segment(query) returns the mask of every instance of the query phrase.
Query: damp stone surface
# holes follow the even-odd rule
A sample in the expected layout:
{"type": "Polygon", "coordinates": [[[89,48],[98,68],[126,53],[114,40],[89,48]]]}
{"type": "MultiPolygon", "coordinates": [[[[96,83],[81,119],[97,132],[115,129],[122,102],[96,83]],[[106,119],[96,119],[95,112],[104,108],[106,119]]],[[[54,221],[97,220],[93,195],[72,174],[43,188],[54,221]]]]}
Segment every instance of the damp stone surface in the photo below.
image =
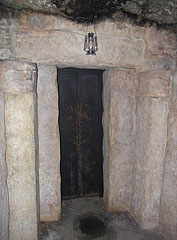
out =
{"type": "Polygon", "coordinates": [[[148,231],[142,231],[136,223],[128,212],[108,213],[104,204],[103,199],[97,198],[85,198],[80,199],[66,200],[62,202],[62,217],[60,221],[47,223],[42,223],[41,230],[41,240],[66,240],[70,239],[75,240],[90,240],[92,239],[103,240],[164,240],[162,236],[156,234],[148,231]]]}

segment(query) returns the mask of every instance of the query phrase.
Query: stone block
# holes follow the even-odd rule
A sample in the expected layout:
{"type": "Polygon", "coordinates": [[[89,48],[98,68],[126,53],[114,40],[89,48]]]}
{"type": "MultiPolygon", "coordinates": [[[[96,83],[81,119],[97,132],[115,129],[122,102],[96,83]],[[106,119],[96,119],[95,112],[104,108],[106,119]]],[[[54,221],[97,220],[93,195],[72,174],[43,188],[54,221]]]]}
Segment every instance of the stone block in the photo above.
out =
{"type": "Polygon", "coordinates": [[[176,161],[177,139],[177,134],[176,136],[177,130],[177,100],[174,100],[170,102],[170,104],[168,122],[168,141],[166,150],[165,163],[165,170],[163,178],[163,186],[161,198],[160,213],[160,230],[166,239],[172,240],[177,239],[177,166],[176,161]]]}
{"type": "MultiPolygon", "coordinates": [[[[135,112],[135,101],[136,79],[136,75],[134,70],[120,69],[114,69],[109,72],[107,81],[109,82],[109,91],[108,95],[110,94],[109,112],[109,116],[105,119],[104,124],[104,130],[108,131],[105,136],[104,142],[107,141],[108,147],[108,153],[105,155],[110,159],[105,159],[105,163],[104,170],[107,166],[106,175],[104,174],[105,181],[107,181],[106,186],[106,196],[107,206],[109,211],[124,211],[129,209],[131,192],[132,167],[133,153],[134,126],[135,112]]],[[[104,92],[107,90],[105,88],[104,92]]]]}
{"type": "Polygon", "coordinates": [[[171,94],[171,72],[167,71],[152,71],[148,72],[140,73],[139,78],[139,83],[137,95],[139,96],[148,97],[169,97],[171,94]]]}
{"type": "Polygon", "coordinates": [[[51,63],[63,64],[75,66],[111,66],[137,66],[142,64],[144,60],[145,50],[145,42],[141,40],[125,38],[119,39],[115,36],[106,35],[98,34],[98,38],[99,50],[96,56],[92,58],[88,58],[85,54],[83,50],[84,36],[78,33],[69,31],[48,31],[50,32],[24,31],[19,30],[15,32],[14,39],[14,56],[19,59],[25,59],[32,62],[51,63]]]}
{"type": "Polygon", "coordinates": [[[167,139],[167,131],[168,103],[168,99],[158,98],[138,98],[137,101],[136,132],[135,141],[135,157],[133,171],[132,189],[131,212],[141,227],[145,229],[157,227],[159,222],[160,200],[162,187],[162,183],[164,171],[164,164],[165,154],[167,139]]]}
{"type": "Polygon", "coordinates": [[[36,92],[36,91],[37,69],[35,64],[27,63],[23,63],[12,61],[5,61],[0,63],[0,92],[13,92],[11,93],[20,92],[24,92],[22,93],[29,92],[36,92]]]}
{"type": "Polygon", "coordinates": [[[148,49],[152,54],[153,55],[162,55],[164,54],[170,56],[175,59],[176,59],[177,46],[176,37],[174,32],[169,30],[169,31],[162,29],[159,30],[155,27],[150,27],[152,28],[147,28],[146,39],[146,40],[148,44],[148,49]]]}
{"type": "Polygon", "coordinates": [[[7,179],[7,171],[5,155],[6,149],[5,134],[4,107],[4,95],[2,94],[0,94],[0,203],[0,217],[0,239],[4,240],[8,240],[8,236],[9,234],[8,229],[9,213],[8,198],[7,179]]]}
{"type": "Polygon", "coordinates": [[[48,138],[55,137],[59,136],[58,121],[59,112],[58,105],[58,96],[57,75],[57,69],[55,66],[39,65],[38,68],[38,83],[37,87],[38,101],[38,119],[39,125],[38,132],[39,138],[48,138]]]}
{"type": "Polygon", "coordinates": [[[25,239],[26,240],[38,240],[38,227],[37,204],[37,195],[36,176],[35,147],[34,124],[34,98],[32,94],[5,94],[5,113],[6,135],[6,161],[8,172],[7,182],[9,194],[9,240],[25,239]]]}
{"type": "Polygon", "coordinates": [[[42,65],[38,65],[38,74],[39,74],[37,90],[38,98],[38,127],[39,149],[39,161],[40,169],[39,173],[40,185],[40,217],[41,221],[56,221],[60,218],[61,212],[61,207],[60,168],[60,144],[58,122],[59,111],[58,104],[58,97],[57,74],[57,68],[54,66],[42,65]]]}
{"type": "Polygon", "coordinates": [[[40,139],[39,142],[39,162],[40,166],[39,170],[40,184],[40,220],[43,221],[58,221],[60,217],[61,213],[61,195],[60,190],[61,192],[60,185],[61,181],[60,176],[60,144],[59,139],[40,139]]]}
{"type": "Polygon", "coordinates": [[[138,72],[142,72],[155,71],[174,71],[176,68],[176,61],[168,56],[158,55],[154,56],[150,56],[145,60],[144,65],[139,68],[138,67],[138,72]]]}
{"type": "Polygon", "coordinates": [[[60,181],[56,180],[58,179],[54,180],[46,179],[45,182],[45,188],[47,185],[46,191],[43,192],[42,203],[43,201],[43,203],[40,208],[40,221],[43,222],[50,222],[57,221],[60,219],[61,215],[61,197],[58,190],[58,186],[60,185],[60,181]],[[51,192],[51,188],[52,190],[52,195],[51,192]]]}

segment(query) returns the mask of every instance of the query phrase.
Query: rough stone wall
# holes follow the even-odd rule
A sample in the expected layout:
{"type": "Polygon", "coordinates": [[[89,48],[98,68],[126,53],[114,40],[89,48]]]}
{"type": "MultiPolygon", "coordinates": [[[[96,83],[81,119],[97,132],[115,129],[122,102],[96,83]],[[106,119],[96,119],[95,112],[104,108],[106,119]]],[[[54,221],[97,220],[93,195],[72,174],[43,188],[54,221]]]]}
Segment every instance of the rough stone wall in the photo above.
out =
{"type": "MultiPolygon", "coordinates": [[[[110,210],[118,210],[129,209],[143,228],[159,228],[165,236],[172,240],[176,239],[176,190],[175,186],[176,180],[176,169],[175,165],[176,157],[176,100],[175,96],[176,87],[175,80],[170,80],[176,68],[177,61],[176,56],[177,48],[175,35],[171,32],[164,30],[158,30],[154,27],[138,27],[128,22],[122,23],[107,20],[96,25],[98,38],[99,50],[96,56],[92,57],[85,56],[83,49],[84,34],[86,27],[55,16],[23,11],[14,11],[1,14],[0,27],[2,33],[0,39],[0,59],[4,61],[4,67],[7,60],[24,61],[46,64],[74,67],[101,68],[117,68],[110,71],[104,81],[104,107],[111,112],[103,115],[103,126],[107,121],[110,125],[105,128],[104,148],[106,161],[104,167],[105,172],[109,178],[105,185],[105,197],[110,210]],[[133,114],[134,110],[134,93],[136,97],[136,114],[133,114]],[[133,176],[131,185],[131,174],[127,177],[131,171],[131,162],[133,166],[133,176]],[[132,129],[136,117],[136,129],[135,136],[132,129]],[[136,77],[137,92],[135,92],[133,84],[136,77]],[[124,168],[126,159],[130,164],[128,168],[124,168]],[[135,144],[133,157],[131,147],[135,144]],[[115,179],[111,184],[111,177],[115,179]],[[5,38],[9,39],[7,44],[5,38]],[[111,158],[113,164],[109,162],[111,158]]],[[[17,70],[14,84],[20,92],[25,94],[34,92],[34,86],[30,85],[30,81],[18,81],[19,68],[17,70]]],[[[1,81],[1,92],[17,94],[8,79],[13,79],[14,72],[9,70],[5,82],[1,81]]],[[[48,206],[59,200],[60,188],[54,197],[47,196],[46,202],[40,206],[44,214],[44,206],[48,206]]],[[[42,179],[46,177],[49,172],[45,172],[45,164],[40,160],[41,167],[42,179]]],[[[46,207],[45,217],[49,217],[48,212],[52,217],[53,211],[46,207]]],[[[25,79],[30,79],[31,75],[24,71],[25,79]]],[[[14,100],[17,104],[20,97],[13,95],[14,100]]],[[[24,97],[24,101],[30,105],[31,100],[24,97]]],[[[6,102],[11,105],[12,99],[7,97],[6,102]]],[[[50,101],[45,99],[47,105],[51,106],[50,101]]],[[[54,139],[54,134],[46,137],[54,139]]],[[[9,115],[15,114],[12,109],[9,115]]],[[[51,183],[53,178],[47,178],[51,183]]],[[[27,108],[27,115],[31,111],[27,108]]],[[[48,124],[48,118],[44,123],[48,124]]],[[[9,145],[12,139],[8,139],[9,145]]],[[[7,211],[2,214],[8,215],[7,211]]],[[[4,226],[5,232],[8,228],[4,226]]],[[[58,202],[58,212],[60,202],[58,202]]],[[[4,95],[2,101],[2,108],[4,95]]]]}
{"type": "Polygon", "coordinates": [[[104,79],[104,96],[103,94],[104,101],[104,112],[107,111],[103,117],[104,121],[103,127],[106,134],[104,136],[104,159],[105,163],[104,169],[107,169],[104,173],[105,183],[105,196],[107,204],[109,211],[124,211],[129,210],[130,204],[131,189],[132,173],[133,151],[134,129],[136,102],[135,103],[136,80],[136,75],[135,70],[125,69],[119,68],[121,69],[114,69],[110,70],[108,74],[107,79],[104,79]]]}
{"type": "Polygon", "coordinates": [[[38,126],[39,148],[39,173],[40,195],[40,221],[56,221],[60,218],[61,210],[60,182],[60,144],[58,124],[58,117],[59,113],[58,102],[57,72],[56,66],[40,65],[38,67],[38,82],[37,86],[38,102],[38,126]]]}
{"type": "Polygon", "coordinates": [[[98,20],[108,16],[116,19],[117,18],[123,19],[124,14],[129,12],[129,17],[134,17],[138,23],[148,19],[149,20],[157,22],[160,24],[173,24],[177,23],[177,5],[176,0],[172,0],[168,1],[164,0],[157,1],[151,0],[134,0],[130,1],[126,0],[121,0],[117,1],[111,0],[107,0],[101,1],[98,5],[98,1],[85,1],[79,2],[75,0],[21,0],[3,0],[2,4],[22,9],[30,8],[36,10],[34,11],[39,11],[57,14],[61,15],[78,22],[90,22],[92,14],[98,20]]]}
{"type": "Polygon", "coordinates": [[[6,200],[7,202],[3,201],[2,207],[4,208],[2,215],[4,217],[4,221],[1,225],[3,237],[2,239],[14,240],[19,239],[33,240],[38,239],[38,222],[39,216],[37,210],[38,205],[36,181],[36,173],[37,169],[35,164],[36,160],[35,151],[36,153],[34,125],[36,114],[36,108],[35,104],[36,100],[35,94],[36,90],[36,68],[34,64],[21,63],[6,61],[0,63],[0,79],[1,105],[2,107],[4,102],[4,114],[5,132],[1,131],[1,136],[5,134],[6,149],[5,150],[5,163],[1,163],[3,167],[3,182],[7,182],[7,188],[5,185],[3,200],[6,200]],[[9,239],[7,235],[7,228],[9,232],[9,239]],[[9,209],[7,213],[7,204],[9,209]],[[8,213],[8,223],[7,220],[7,215],[8,213]],[[8,202],[7,200],[7,194],[8,196],[8,202]],[[6,164],[7,168],[4,167],[6,164]]]}

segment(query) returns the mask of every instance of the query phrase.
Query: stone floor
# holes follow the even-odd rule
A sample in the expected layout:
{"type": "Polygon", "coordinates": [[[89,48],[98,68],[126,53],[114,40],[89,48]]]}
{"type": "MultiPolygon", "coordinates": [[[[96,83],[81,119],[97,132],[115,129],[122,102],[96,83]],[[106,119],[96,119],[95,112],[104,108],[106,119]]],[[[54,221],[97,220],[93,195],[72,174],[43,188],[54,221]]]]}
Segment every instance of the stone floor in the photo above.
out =
{"type": "Polygon", "coordinates": [[[162,237],[153,233],[145,231],[141,231],[140,229],[128,213],[125,212],[121,213],[107,213],[103,200],[98,198],[81,198],[83,199],[66,200],[62,202],[62,217],[59,222],[47,223],[42,223],[41,232],[42,240],[87,240],[91,239],[104,240],[163,240],[162,237]]]}

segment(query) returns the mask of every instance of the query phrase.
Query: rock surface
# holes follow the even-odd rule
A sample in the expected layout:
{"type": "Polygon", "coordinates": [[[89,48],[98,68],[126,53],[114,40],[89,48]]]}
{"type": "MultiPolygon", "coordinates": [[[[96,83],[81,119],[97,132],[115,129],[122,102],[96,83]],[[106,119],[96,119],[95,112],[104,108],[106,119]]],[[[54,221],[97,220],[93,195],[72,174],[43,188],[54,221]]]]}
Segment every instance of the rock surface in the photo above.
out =
{"type": "Polygon", "coordinates": [[[145,20],[151,20],[159,23],[160,24],[172,24],[177,23],[177,1],[175,0],[139,0],[101,0],[103,1],[95,0],[81,0],[83,1],[73,0],[15,0],[3,0],[2,3],[7,6],[16,7],[22,9],[28,8],[33,9],[39,11],[48,12],[62,15],[75,21],[83,22],[87,22],[93,19],[93,16],[98,19],[106,16],[115,18],[116,17],[121,18],[123,13],[127,13],[132,17],[136,17],[138,22],[145,20]]]}

